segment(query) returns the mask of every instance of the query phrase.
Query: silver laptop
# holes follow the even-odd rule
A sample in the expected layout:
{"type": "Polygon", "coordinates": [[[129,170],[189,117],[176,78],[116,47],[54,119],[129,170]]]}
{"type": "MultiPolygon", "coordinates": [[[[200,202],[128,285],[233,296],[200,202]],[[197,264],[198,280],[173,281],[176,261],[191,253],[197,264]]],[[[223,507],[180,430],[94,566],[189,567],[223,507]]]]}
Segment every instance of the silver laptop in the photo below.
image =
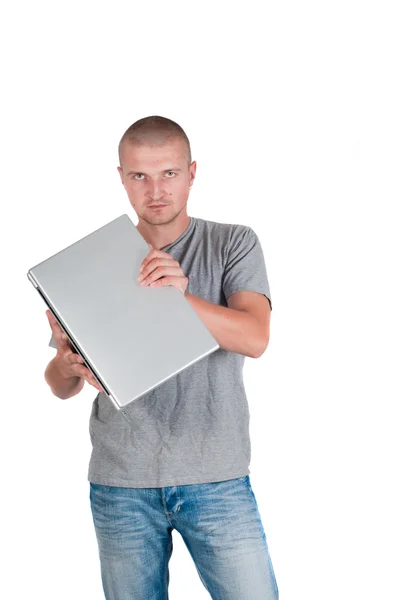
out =
{"type": "Polygon", "coordinates": [[[141,286],[137,280],[142,260],[149,254],[150,247],[126,213],[30,269],[27,275],[69,339],[75,351],[79,353],[116,408],[120,409],[220,347],[183,294],[172,286],[157,287],[141,286]]]}

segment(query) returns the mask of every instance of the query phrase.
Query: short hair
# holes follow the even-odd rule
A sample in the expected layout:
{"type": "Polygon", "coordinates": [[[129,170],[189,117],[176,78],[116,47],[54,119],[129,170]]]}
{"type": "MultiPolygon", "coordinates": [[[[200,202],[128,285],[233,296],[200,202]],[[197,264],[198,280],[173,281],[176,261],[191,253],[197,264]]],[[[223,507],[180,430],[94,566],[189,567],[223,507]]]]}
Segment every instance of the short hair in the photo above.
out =
{"type": "Polygon", "coordinates": [[[180,125],[170,119],[161,116],[153,115],[138,120],[131,125],[124,133],[119,143],[118,150],[120,166],[121,166],[121,153],[123,145],[127,142],[140,145],[161,145],[174,138],[181,139],[185,144],[187,151],[187,156],[188,166],[192,163],[190,144],[189,139],[180,125]]]}

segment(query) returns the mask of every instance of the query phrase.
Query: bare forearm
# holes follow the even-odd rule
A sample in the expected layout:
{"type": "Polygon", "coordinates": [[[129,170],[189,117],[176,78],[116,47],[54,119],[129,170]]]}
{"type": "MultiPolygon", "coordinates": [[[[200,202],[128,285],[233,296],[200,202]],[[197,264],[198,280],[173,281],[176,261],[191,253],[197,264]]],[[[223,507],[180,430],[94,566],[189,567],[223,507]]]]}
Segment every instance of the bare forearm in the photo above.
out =
{"type": "Polygon", "coordinates": [[[238,310],[214,304],[187,292],[185,296],[215,339],[221,348],[250,357],[255,358],[262,354],[258,350],[258,321],[248,313],[242,310],[238,310]]]}
{"type": "Polygon", "coordinates": [[[76,377],[66,378],[62,375],[57,358],[57,355],[48,364],[44,374],[46,382],[50,387],[53,394],[62,399],[67,399],[74,396],[79,393],[84,386],[85,378],[76,377]]]}

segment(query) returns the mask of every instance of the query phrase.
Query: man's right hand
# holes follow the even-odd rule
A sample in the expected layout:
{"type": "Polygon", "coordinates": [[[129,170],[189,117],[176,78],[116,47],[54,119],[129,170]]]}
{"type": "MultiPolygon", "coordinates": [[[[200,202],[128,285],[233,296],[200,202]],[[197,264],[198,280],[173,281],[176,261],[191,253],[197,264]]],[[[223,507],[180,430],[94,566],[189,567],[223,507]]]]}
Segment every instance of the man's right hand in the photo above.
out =
{"type": "Polygon", "coordinates": [[[97,381],[89,369],[84,366],[84,362],[81,356],[73,350],[71,345],[67,337],[52,314],[50,310],[45,311],[52,331],[52,334],[57,346],[57,353],[56,358],[58,362],[58,367],[60,372],[65,379],[76,377],[82,378],[102,393],[104,391],[102,387],[97,381]]]}

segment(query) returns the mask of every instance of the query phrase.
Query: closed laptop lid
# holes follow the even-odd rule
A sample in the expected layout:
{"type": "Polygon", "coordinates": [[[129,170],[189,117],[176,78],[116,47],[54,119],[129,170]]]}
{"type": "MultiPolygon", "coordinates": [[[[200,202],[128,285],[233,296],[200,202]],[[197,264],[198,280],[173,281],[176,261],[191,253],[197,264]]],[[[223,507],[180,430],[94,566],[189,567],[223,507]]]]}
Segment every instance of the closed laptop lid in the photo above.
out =
{"type": "Polygon", "coordinates": [[[149,254],[150,247],[127,215],[124,214],[30,269],[27,275],[41,295],[76,349],[81,355],[117,408],[123,407],[220,347],[183,294],[173,286],[155,287],[141,286],[137,280],[142,260],[149,254]]]}

